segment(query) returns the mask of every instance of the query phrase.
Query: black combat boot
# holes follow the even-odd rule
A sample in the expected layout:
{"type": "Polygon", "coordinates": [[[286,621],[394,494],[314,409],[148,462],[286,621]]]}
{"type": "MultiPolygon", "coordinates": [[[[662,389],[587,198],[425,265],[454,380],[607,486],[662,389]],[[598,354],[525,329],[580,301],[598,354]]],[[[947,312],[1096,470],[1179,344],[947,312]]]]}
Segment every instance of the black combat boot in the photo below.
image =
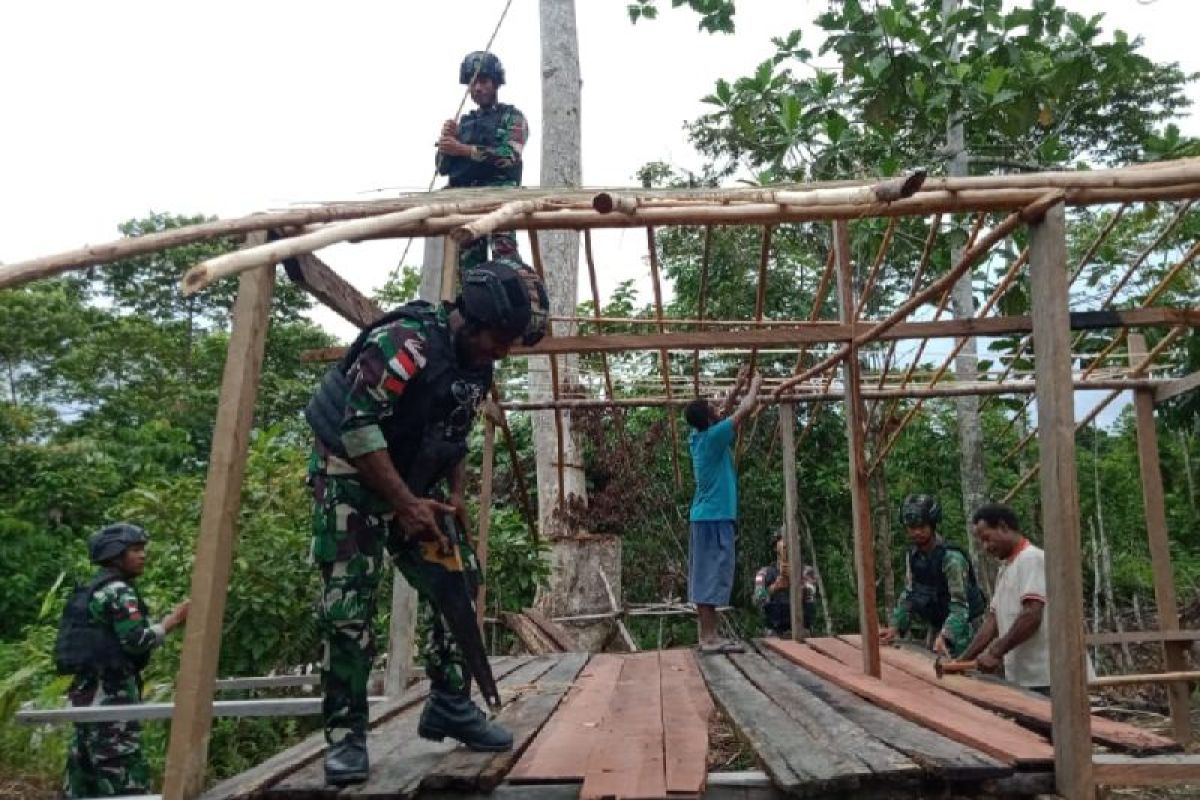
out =
{"type": "Polygon", "coordinates": [[[434,690],[424,706],[418,726],[418,733],[422,738],[440,741],[446,737],[454,738],[474,751],[501,752],[510,750],[514,744],[512,734],[502,726],[488,720],[485,714],[468,697],[434,690]]]}
{"type": "Polygon", "coordinates": [[[352,731],[336,744],[330,746],[326,753],[324,764],[326,783],[338,786],[365,782],[369,774],[369,760],[365,732],[352,731]]]}

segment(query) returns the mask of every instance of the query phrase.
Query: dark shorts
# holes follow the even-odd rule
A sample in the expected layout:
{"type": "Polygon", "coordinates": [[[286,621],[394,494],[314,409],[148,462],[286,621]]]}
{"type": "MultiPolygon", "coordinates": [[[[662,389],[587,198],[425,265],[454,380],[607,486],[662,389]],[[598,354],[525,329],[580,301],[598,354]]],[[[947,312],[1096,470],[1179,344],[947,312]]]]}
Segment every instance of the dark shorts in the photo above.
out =
{"type": "Polygon", "coordinates": [[[721,607],[729,604],[734,579],[735,553],[734,547],[736,523],[732,520],[694,521],[690,523],[689,575],[688,589],[690,602],[721,607]]]}

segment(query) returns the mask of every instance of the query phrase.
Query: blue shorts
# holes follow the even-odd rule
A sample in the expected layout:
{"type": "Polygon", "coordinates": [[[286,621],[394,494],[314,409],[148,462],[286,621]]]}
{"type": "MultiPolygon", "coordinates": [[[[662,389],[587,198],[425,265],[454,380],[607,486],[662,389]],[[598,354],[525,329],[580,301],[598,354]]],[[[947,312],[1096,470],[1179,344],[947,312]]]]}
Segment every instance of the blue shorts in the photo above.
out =
{"type": "Polygon", "coordinates": [[[736,523],[732,520],[692,521],[690,525],[689,576],[688,588],[690,601],[697,604],[724,606],[729,604],[734,579],[735,553],[734,547],[736,523]]]}

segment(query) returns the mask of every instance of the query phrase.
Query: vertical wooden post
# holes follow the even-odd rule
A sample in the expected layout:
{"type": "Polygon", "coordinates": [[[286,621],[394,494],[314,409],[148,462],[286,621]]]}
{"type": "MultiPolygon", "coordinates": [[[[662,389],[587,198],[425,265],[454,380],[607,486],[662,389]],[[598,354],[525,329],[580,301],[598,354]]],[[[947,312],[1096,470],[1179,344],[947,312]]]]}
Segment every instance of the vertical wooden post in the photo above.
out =
{"type": "Polygon", "coordinates": [[[789,592],[792,640],[800,641],[807,637],[808,632],[804,625],[803,608],[803,560],[797,520],[798,506],[798,490],[796,474],[795,435],[795,404],[785,403],[778,406],[781,438],[785,502],[784,526],[787,555],[790,571],[789,592]]]}
{"type": "MultiPolygon", "coordinates": [[[[845,391],[845,410],[849,456],[849,484],[851,493],[856,575],[864,673],[877,677],[881,675],[878,636],[878,614],[876,597],[874,543],[865,455],[864,408],[861,395],[861,379],[857,348],[852,346],[843,364],[845,391]]],[[[853,277],[848,223],[840,220],[833,223],[833,241],[837,270],[840,321],[854,325],[856,304],[854,296],[853,277]]]]}
{"type": "MultiPolygon", "coordinates": [[[[659,333],[665,332],[660,274],[654,227],[646,227],[655,311],[659,333]]],[[[672,464],[676,491],[681,490],[683,485],[680,463],[679,444],[676,416],[672,410],[668,409],[666,417],[671,438],[671,448],[672,464]]],[[[673,397],[669,355],[667,349],[663,348],[659,350],[665,396],[670,401],[673,397]]]]}
{"type": "MultiPolygon", "coordinates": [[[[495,435],[496,425],[491,416],[485,414],[484,425],[484,442],[481,469],[481,489],[479,501],[478,524],[475,540],[475,550],[481,573],[487,576],[488,539],[490,528],[490,516],[493,493],[493,478],[495,435]]],[[[486,603],[486,581],[481,580],[476,600],[478,624],[483,634],[486,603]]]]}
{"type": "Polygon", "coordinates": [[[458,274],[459,246],[450,236],[443,237],[442,250],[443,255],[440,290],[440,300],[451,301],[455,298],[458,274]]]}
{"type": "Polygon", "coordinates": [[[1067,798],[1093,798],[1094,787],[1086,677],[1078,487],[1075,460],[1074,421],[1064,208],[1061,203],[1050,209],[1042,220],[1030,225],[1030,255],[1033,339],[1036,347],[1035,369],[1039,426],[1041,523],[1044,536],[1047,602],[1044,620],[1048,627],[1055,775],[1058,793],[1067,798]]]}
{"type": "MultiPolygon", "coordinates": [[[[1140,389],[1134,391],[1138,451],[1148,540],[1152,566],[1159,631],[1179,630],[1178,608],[1169,548],[1164,495],[1160,466],[1157,433],[1154,415],[1154,389],[1140,389]]],[[[1189,684],[1181,682],[1167,684],[1173,736],[1181,743],[1187,743],[1191,738],[1189,684]]],[[[1183,671],[1187,669],[1186,649],[1188,642],[1164,642],[1164,665],[1167,671],[1183,671]]],[[[1130,333],[1128,337],[1130,363],[1135,366],[1146,355],[1146,343],[1143,334],[1130,333]]]]}
{"type": "MultiPolygon", "coordinates": [[[[175,712],[171,726],[163,796],[169,800],[192,800],[203,790],[212,717],[212,705],[234,540],[237,532],[242,487],[248,452],[248,441],[261,371],[276,271],[273,265],[242,273],[232,315],[232,328],[219,397],[190,592],[192,603],[184,639],[181,663],[175,686],[175,712]]],[[[265,243],[265,233],[248,236],[247,246],[265,243]]]]}

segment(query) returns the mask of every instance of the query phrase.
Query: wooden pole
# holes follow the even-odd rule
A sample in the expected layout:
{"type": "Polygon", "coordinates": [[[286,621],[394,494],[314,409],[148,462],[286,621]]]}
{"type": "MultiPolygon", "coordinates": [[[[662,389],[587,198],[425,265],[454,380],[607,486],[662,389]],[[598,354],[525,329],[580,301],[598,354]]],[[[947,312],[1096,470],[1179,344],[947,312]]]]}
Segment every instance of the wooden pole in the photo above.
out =
{"type": "Polygon", "coordinates": [[[237,533],[242,485],[248,456],[248,443],[267,333],[275,275],[274,265],[243,274],[232,314],[231,332],[217,410],[190,592],[192,604],[184,639],[181,663],[175,685],[176,713],[172,721],[163,794],[165,800],[192,800],[203,790],[212,718],[212,705],[234,541],[237,533]]]}
{"type": "Polygon", "coordinates": [[[1047,602],[1044,624],[1048,625],[1055,777],[1058,793],[1067,798],[1092,798],[1094,793],[1091,753],[1090,718],[1086,679],[1078,485],[1076,473],[1070,342],[1068,276],[1064,210],[1061,204],[1049,209],[1043,219],[1030,225],[1030,256],[1033,333],[1037,354],[1036,365],[1041,481],[1042,531],[1044,535],[1047,602]]]}
{"type": "MultiPolygon", "coordinates": [[[[757,325],[762,322],[765,309],[767,281],[771,242],[773,227],[769,226],[763,226],[761,234],[759,266],[756,281],[755,311],[754,320],[757,325]]],[[[757,348],[751,350],[749,366],[752,373],[757,365],[757,348]]]]}
{"type": "MultiPolygon", "coordinates": [[[[851,498],[859,616],[862,641],[862,664],[864,673],[876,677],[881,675],[878,635],[878,616],[875,581],[874,542],[865,458],[861,380],[857,349],[852,343],[843,364],[843,372],[846,389],[845,413],[849,454],[849,483],[851,498]]],[[[856,305],[854,297],[852,264],[848,223],[837,220],[833,225],[833,242],[837,267],[839,310],[841,319],[853,326],[856,305]]]]}
{"type": "Polygon", "coordinates": [[[784,523],[788,561],[790,571],[789,592],[792,640],[802,641],[809,634],[804,625],[803,610],[803,560],[797,519],[798,511],[798,491],[796,471],[795,436],[795,406],[789,402],[779,406],[779,420],[781,440],[785,504],[784,523]]]}
{"type": "MultiPolygon", "coordinates": [[[[655,236],[653,227],[646,227],[647,240],[654,298],[655,315],[658,322],[660,336],[665,330],[663,323],[663,309],[661,285],[655,236]]],[[[682,477],[680,463],[678,434],[675,416],[668,413],[667,422],[671,437],[671,456],[676,490],[682,490],[682,477]]],[[[665,394],[668,399],[673,398],[670,380],[670,365],[668,351],[663,347],[659,352],[665,394]]]]}
{"type": "MultiPolygon", "coordinates": [[[[1152,390],[1134,390],[1134,397],[1138,451],[1147,533],[1151,558],[1159,631],[1174,631],[1180,629],[1176,593],[1170,554],[1164,495],[1159,459],[1158,441],[1154,413],[1154,394],[1152,390]]],[[[1183,745],[1191,739],[1190,710],[1190,688],[1185,682],[1169,683],[1167,688],[1173,736],[1183,745]]],[[[1187,669],[1186,651],[1189,645],[1183,642],[1163,642],[1166,671],[1181,672],[1187,669]]],[[[1146,354],[1146,341],[1140,333],[1131,333],[1129,337],[1129,356],[1131,365],[1146,354]]]]}
{"type": "MultiPolygon", "coordinates": [[[[703,321],[705,316],[707,296],[708,280],[713,234],[713,226],[705,226],[703,244],[697,314],[698,320],[703,321]]],[[[700,359],[699,350],[693,350],[693,388],[695,398],[700,396],[699,380],[700,370],[700,359]]]]}
{"type": "MultiPolygon", "coordinates": [[[[486,578],[491,509],[493,495],[494,469],[495,423],[490,415],[485,413],[484,428],[484,442],[482,456],[478,527],[475,542],[475,550],[481,573],[486,578]]],[[[486,580],[480,580],[476,602],[477,620],[482,633],[483,630],[486,607],[486,580]]]]}

